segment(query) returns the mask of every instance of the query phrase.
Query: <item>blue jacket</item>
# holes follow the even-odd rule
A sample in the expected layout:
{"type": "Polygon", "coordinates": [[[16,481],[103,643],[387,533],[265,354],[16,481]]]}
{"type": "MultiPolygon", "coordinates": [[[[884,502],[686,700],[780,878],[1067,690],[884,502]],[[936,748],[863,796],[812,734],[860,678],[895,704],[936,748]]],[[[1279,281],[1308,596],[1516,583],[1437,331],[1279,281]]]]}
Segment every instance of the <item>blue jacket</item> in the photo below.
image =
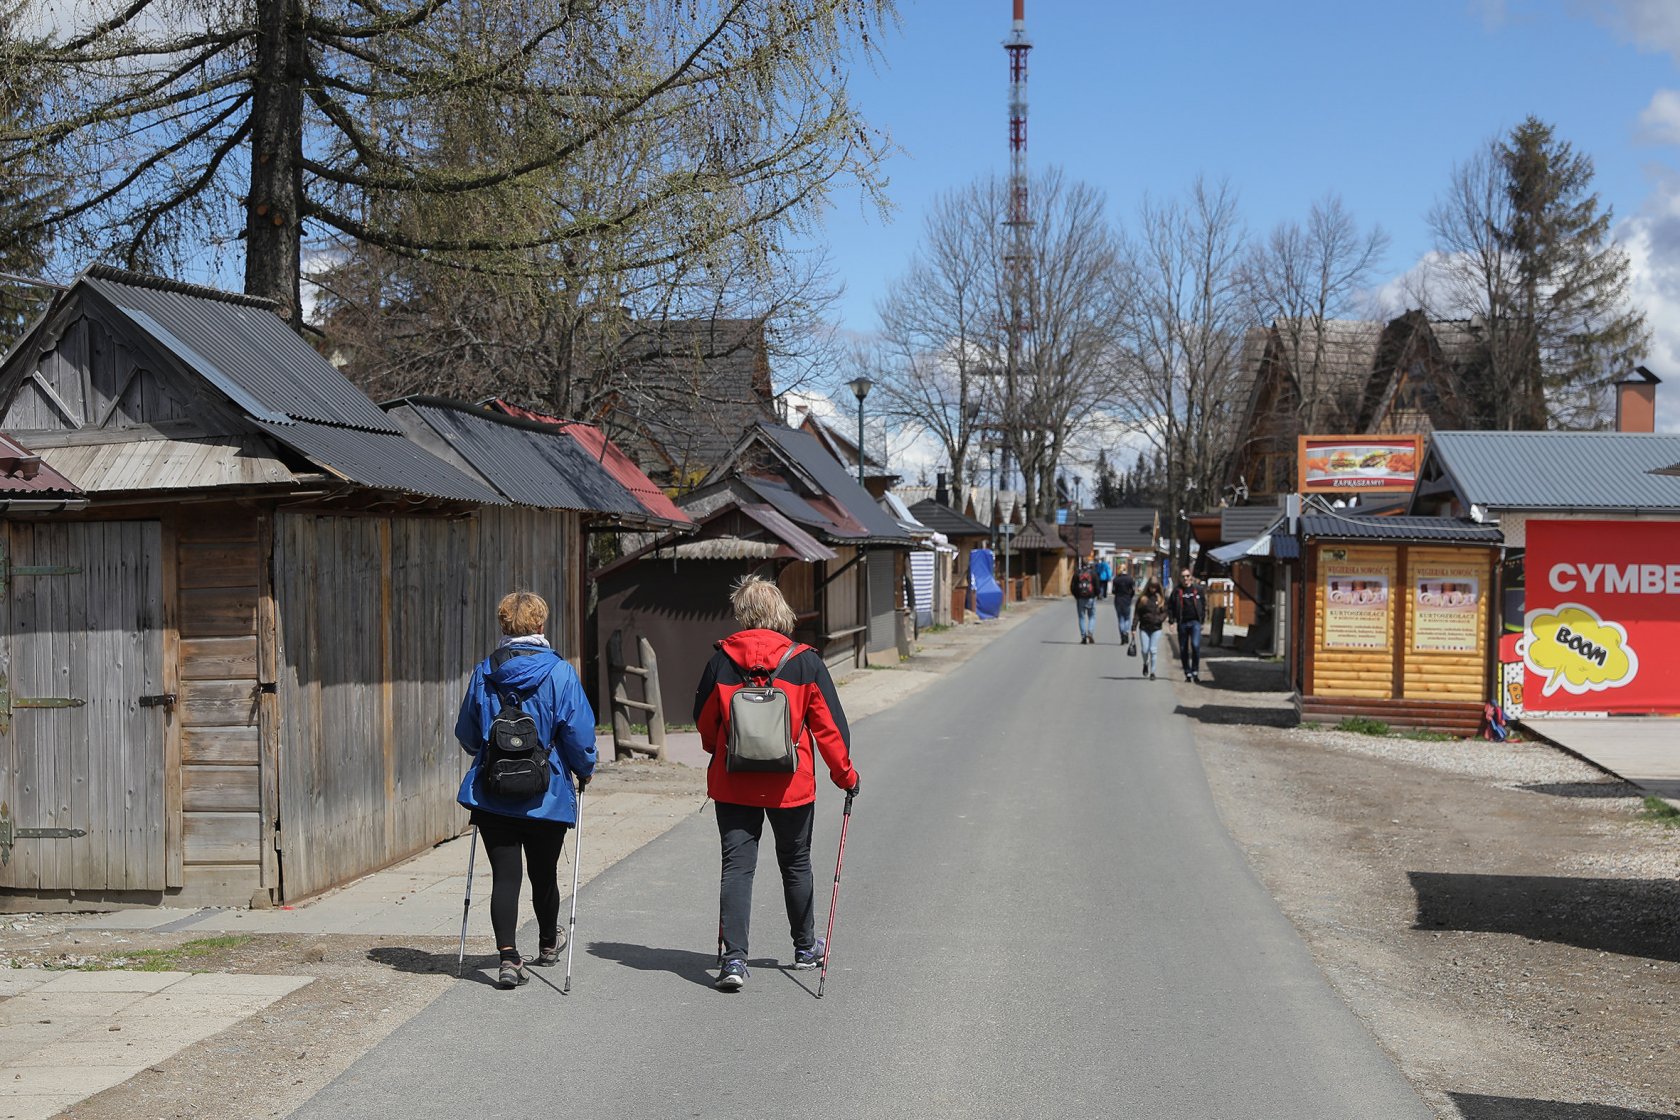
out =
{"type": "Polygon", "coordinates": [[[457,800],[463,806],[501,815],[576,824],[576,801],[572,775],[587,778],[592,775],[598,760],[594,743],[595,718],[574,668],[546,647],[535,654],[510,658],[494,674],[488,657],[475,668],[460,710],[455,733],[463,749],[475,757],[462,782],[457,800]],[[483,794],[477,782],[492,723],[501,706],[487,679],[519,699],[521,709],[532,717],[548,745],[552,774],[548,790],[540,800],[510,802],[483,794]]]}

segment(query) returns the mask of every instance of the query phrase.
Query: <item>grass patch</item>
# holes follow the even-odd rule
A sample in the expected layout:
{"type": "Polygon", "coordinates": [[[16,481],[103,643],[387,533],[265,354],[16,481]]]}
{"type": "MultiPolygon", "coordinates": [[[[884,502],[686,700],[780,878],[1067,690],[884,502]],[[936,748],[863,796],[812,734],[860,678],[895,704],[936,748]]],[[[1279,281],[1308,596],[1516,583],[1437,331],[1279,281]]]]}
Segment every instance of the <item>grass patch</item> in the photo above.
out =
{"type": "Polygon", "coordinates": [[[243,946],[253,940],[252,935],[222,935],[189,941],[170,949],[141,949],[118,955],[91,958],[72,964],[56,965],[48,962],[45,966],[48,970],[100,971],[122,969],[146,972],[205,971],[197,966],[206,963],[207,959],[223,952],[243,946]]]}
{"type": "Polygon", "coordinates": [[[1425,729],[1414,728],[1403,732],[1401,737],[1410,740],[1428,742],[1442,742],[1457,741],[1457,736],[1425,729]]]}
{"type": "Polygon", "coordinates": [[[950,625],[935,623],[920,628],[921,633],[926,634],[941,633],[953,629],[950,625]]]}
{"type": "Polygon", "coordinates": [[[1369,717],[1359,716],[1350,716],[1340,721],[1336,726],[1336,730],[1361,734],[1377,736],[1387,736],[1391,729],[1387,723],[1369,717]]]}
{"type": "Polygon", "coordinates": [[[1659,797],[1645,795],[1639,817],[1649,822],[1667,828],[1680,827],[1680,810],[1659,797]]]}

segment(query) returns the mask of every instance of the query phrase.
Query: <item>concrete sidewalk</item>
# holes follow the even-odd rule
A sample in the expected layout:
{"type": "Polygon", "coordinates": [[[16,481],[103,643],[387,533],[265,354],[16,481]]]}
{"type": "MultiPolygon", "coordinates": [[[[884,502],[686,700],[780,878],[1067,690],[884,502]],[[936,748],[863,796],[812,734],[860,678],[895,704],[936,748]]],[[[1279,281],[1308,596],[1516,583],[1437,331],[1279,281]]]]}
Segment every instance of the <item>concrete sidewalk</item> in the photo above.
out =
{"type": "Polygon", "coordinates": [[[1523,729],[1680,808],[1680,720],[1672,716],[1591,718],[1524,718],[1518,722],[1523,729]]]}

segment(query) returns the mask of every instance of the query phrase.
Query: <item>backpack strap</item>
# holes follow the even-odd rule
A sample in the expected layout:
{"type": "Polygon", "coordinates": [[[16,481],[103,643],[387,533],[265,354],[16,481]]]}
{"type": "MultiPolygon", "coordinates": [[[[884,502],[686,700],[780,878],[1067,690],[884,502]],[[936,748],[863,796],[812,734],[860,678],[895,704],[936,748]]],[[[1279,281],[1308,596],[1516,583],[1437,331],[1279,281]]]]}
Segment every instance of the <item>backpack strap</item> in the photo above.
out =
{"type": "MultiPolygon", "coordinates": [[[[492,672],[500,668],[508,662],[519,657],[534,656],[548,647],[525,647],[510,645],[498,649],[489,657],[492,667],[492,672]]],[[[497,697],[504,709],[508,707],[520,708],[522,702],[517,699],[517,693],[505,691],[490,681],[487,675],[485,683],[497,697]]]]}
{"type": "Polygon", "coordinates": [[[783,670],[788,662],[799,652],[810,647],[794,641],[787,648],[773,669],[769,670],[767,676],[764,667],[749,667],[742,664],[731,656],[723,647],[722,642],[716,643],[716,649],[746,678],[764,677],[764,686],[770,685],[783,670]]]}

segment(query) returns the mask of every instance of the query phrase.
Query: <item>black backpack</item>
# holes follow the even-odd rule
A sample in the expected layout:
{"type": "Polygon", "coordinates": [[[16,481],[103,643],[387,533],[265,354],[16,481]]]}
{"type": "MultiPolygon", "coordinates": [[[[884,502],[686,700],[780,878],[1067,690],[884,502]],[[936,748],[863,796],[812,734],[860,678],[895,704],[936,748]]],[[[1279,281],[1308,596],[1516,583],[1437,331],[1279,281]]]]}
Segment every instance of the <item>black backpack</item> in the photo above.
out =
{"type": "Polygon", "coordinates": [[[1090,598],[1096,596],[1094,578],[1088,570],[1082,570],[1074,576],[1073,594],[1079,598],[1090,598]]]}
{"type": "MultiPolygon", "coordinates": [[[[493,797],[511,801],[528,801],[541,796],[548,790],[552,773],[547,745],[543,742],[534,719],[520,708],[518,696],[493,686],[501,706],[492,723],[480,772],[484,791],[493,797]]],[[[498,669],[514,657],[534,655],[539,650],[507,647],[491,655],[492,669],[498,669]]]]}

